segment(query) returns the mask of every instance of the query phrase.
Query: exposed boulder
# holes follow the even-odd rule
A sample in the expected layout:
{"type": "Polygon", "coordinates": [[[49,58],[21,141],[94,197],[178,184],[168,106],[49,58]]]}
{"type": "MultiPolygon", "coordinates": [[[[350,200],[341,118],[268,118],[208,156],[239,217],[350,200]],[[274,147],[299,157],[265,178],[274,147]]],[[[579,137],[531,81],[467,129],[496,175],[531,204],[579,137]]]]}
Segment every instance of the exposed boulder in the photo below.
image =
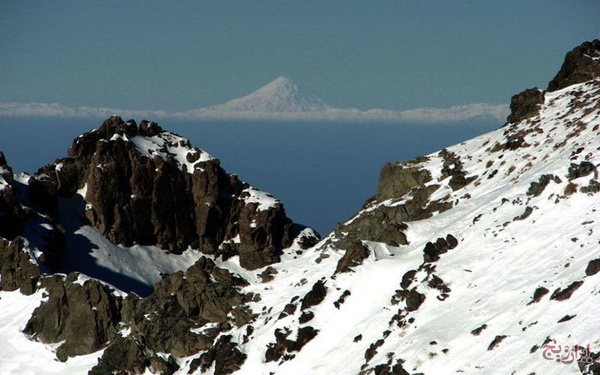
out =
{"type": "Polygon", "coordinates": [[[575,48],[567,54],[560,70],[554,78],[550,82],[548,86],[548,91],[556,91],[571,85],[588,81],[600,77],[600,40],[597,39],[590,42],[588,41],[575,48]]]}
{"type": "Polygon", "coordinates": [[[587,276],[592,276],[600,272],[600,257],[599,259],[595,259],[590,261],[587,266],[585,272],[587,276]]]}
{"type": "Polygon", "coordinates": [[[408,226],[402,222],[411,219],[414,212],[418,211],[421,207],[413,207],[409,202],[408,204],[390,207],[384,206],[380,206],[375,209],[358,215],[350,223],[338,225],[335,230],[336,236],[341,239],[337,246],[339,248],[348,249],[363,241],[383,242],[391,246],[407,245],[408,241],[404,232],[408,226]]]}
{"type": "Polygon", "coordinates": [[[320,280],[314,284],[311,290],[305,296],[302,301],[301,310],[305,310],[312,307],[320,304],[324,299],[327,293],[327,288],[322,280],[320,280]]]}
{"type": "Polygon", "coordinates": [[[214,375],[226,375],[231,374],[240,369],[246,358],[246,354],[240,351],[237,344],[231,341],[232,337],[229,335],[221,336],[215,346],[200,356],[201,370],[204,372],[208,371],[214,362],[214,375]]]}
{"type": "Polygon", "coordinates": [[[22,233],[24,224],[27,218],[27,214],[23,208],[15,191],[12,186],[13,180],[13,172],[11,167],[9,166],[3,153],[0,151],[0,237],[10,240],[22,233]]]}
{"type": "Polygon", "coordinates": [[[544,103],[544,91],[537,88],[530,88],[512,97],[510,105],[511,112],[507,118],[507,123],[518,123],[524,120],[532,117],[538,114],[542,104],[544,103]]]}
{"type": "Polygon", "coordinates": [[[105,351],[102,357],[99,359],[98,364],[89,371],[89,375],[122,374],[139,374],[144,373],[147,368],[153,373],[157,373],[163,375],[170,375],[176,372],[179,368],[173,356],[169,356],[167,360],[155,354],[152,354],[139,340],[135,340],[130,337],[125,338],[121,336],[117,336],[111,343],[105,351]]]}
{"type": "Polygon", "coordinates": [[[502,341],[508,337],[509,336],[503,335],[497,335],[494,339],[489,345],[487,350],[490,351],[496,348],[502,341]]]}
{"type": "Polygon", "coordinates": [[[558,288],[553,292],[550,298],[552,300],[563,301],[569,299],[573,293],[583,285],[584,281],[577,281],[572,283],[564,289],[558,288]]]}
{"type": "Polygon", "coordinates": [[[377,191],[377,199],[380,201],[391,198],[400,198],[412,190],[412,188],[417,186],[422,185],[431,180],[431,174],[428,170],[420,168],[416,166],[408,166],[404,164],[388,162],[383,167],[381,171],[377,191]]]}
{"type": "Polygon", "coordinates": [[[466,177],[467,173],[463,168],[462,162],[457,154],[446,149],[442,149],[438,155],[444,159],[441,172],[441,179],[444,179],[450,176],[449,185],[454,191],[462,188],[472,182],[476,178],[473,176],[468,178],[466,177]]]}
{"type": "Polygon", "coordinates": [[[0,238],[0,290],[9,291],[20,290],[24,295],[29,295],[35,292],[37,288],[37,284],[41,276],[40,270],[31,258],[25,247],[27,241],[20,237],[16,237],[13,241],[8,241],[0,238]]]}
{"type": "Polygon", "coordinates": [[[572,162],[569,167],[568,171],[567,180],[571,180],[586,176],[592,173],[598,174],[595,165],[587,161],[584,161],[577,164],[572,162]]]}
{"type": "Polygon", "coordinates": [[[400,294],[405,299],[406,305],[406,311],[410,312],[411,311],[416,311],[421,305],[425,300],[425,295],[420,293],[416,291],[416,287],[409,291],[401,291],[400,294]]]}
{"type": "Polygon", "coordinates": [[[269,344],[265,353],[265,361],[267,362],[276,361],[282,358],[289,359],[289,357],[286,358],[286,353],[294,352],[298,352],[310,341],[315,337],[316,337],[319,331],[310,326],[298,328],[296,340],[292,340],[288,338],[292,332],[286,329],[277,329],[274,334],[277,342],[269,344]]]}
{"type": "Polygon", "coordinates": [[[549,290],[543,287],[538,287],[534,292],[534,293],[532,297],[532,301],[529,302],[529,304],[536,303],[540,301],[543,297],[549,293],[549,290]]]}
{"type": "Polygon", "coordinates": [[[526,194],[535,197],[540,195],[551,181],[553,181],[556,183],[560,183],[563,181],[559,177],[551,174],[545,174],[540,176],[539,180],[531,183],[529,188],[526,194]]]}
{"type": "Polygon", "coordinates": [[[349,247],[345,252],[342,258],[338,262],[335,273],[349,272],[352,271],[352,267],[362,264],[363,260],[369,256],[369,252],[367,248],[360,242],[356,242],[349,246],[349,247]]]}
{"type": "MultiPolygon", "coordinates": [[[[292,235],[293,222],[285,216],[285,211],[280,203],[276,203],[272,209],[262,210],[258,203],[248,203],[241,206],[239,216],[239,233],[241,242],[239,247],[240,265],[245,268],[253,270],[279,261],[282,248],[290,246],[293,240],[292,235]]],[[[242,194],[241,199],[246,198],[242,194]]]]}
{"type": "Polygon", "coordinates": [[[62,343],[55,354],[62,361],[66,361],[70,357],[92,353],[102,348],[116,336],[120,315],[121,298],[114,296],[107,286],[96,280],[89,280],[79,281],[79,274],[71,273],[65,280],[60,276],[45,277],[40,284],[47,292],[48,299],[36,309],[26,326],[24,332],[45,343],[62,343]]]}
{"type": "Polygon", "coordinates": [[[448,234],[445,238],[439,238],[434,242],[428,242],[424,249],[424,261],[429,263],[438,261],[440,259],[440,255],[445,253],[449,250],[455,248],[458,244],[458,240],[452,235],[448,234]]]}

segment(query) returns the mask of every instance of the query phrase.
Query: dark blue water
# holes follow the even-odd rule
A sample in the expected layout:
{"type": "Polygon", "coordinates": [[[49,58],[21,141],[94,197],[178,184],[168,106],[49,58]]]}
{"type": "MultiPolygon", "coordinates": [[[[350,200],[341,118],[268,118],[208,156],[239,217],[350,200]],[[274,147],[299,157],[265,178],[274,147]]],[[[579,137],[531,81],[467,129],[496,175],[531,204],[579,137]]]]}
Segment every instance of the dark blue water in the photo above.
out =
{"type": "MultiPolygon", "coordinates": [[[[266,122],[207,122],[162,121],[162,126],[187,138],[195,145],[220,158],[225,169],[256,187],[270,192],[283,201],[289,216],[295,221],[313,227],[324,235],[332,230],[338,222],[344,221],[360,209],[363,202],[375,193],[380,169],[386,161],[401,161],[438,150],[492,130],[499,125],[488,122],[431,125],[358,123],[266,122]]],[[[102,120],[0,118],[0,147],[15,171],[33,172],[45,164],[65,155],[75,137],[85,131],[100,125],[102,120]]]]}

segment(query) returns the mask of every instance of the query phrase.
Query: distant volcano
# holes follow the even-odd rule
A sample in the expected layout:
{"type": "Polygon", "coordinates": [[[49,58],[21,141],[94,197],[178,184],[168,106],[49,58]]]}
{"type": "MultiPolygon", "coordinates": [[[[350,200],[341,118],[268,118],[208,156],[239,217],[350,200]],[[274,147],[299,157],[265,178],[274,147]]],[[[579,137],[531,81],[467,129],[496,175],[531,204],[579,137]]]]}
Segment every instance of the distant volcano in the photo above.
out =
{"type": "Polygon", "coordinates": [[[243,97],[231,100],[223,104],[210,107],[210,110],[222,111],[251,112],[269,113],[280,112],[324,112],[331,108],[319,97],[299,87],[295,82],[288,78],[284,77],[278,77],[273,81],[253,92],[243,97]]]}
{"type": "Polygon", "coordinates": [[[190,120],[211,120],[312,121],[388,122],[393,123],[457,123],[468,120],[480,120],[504,123],[509,111],[508,104],[475,103],[444,108],[420,108],[405,110],[338,108],[329,105],[316,95],[298,85],[287,77],[279,77],[244,97],[234,99],[222,104],[176,112],[161,110],[135,110],[89,107],[70,107],[55,103],[0,103],[0,118],[18,116],[106,118],[115,114],[128,118],[170,118],[190,120]]]}

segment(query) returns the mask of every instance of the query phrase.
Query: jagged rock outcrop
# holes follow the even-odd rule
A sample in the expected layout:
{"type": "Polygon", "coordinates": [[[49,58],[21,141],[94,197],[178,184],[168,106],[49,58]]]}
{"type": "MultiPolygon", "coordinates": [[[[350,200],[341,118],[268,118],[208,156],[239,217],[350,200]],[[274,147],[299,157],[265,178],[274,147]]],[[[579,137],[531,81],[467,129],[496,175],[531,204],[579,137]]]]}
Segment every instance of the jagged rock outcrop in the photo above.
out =
{"type": "Polygon", "coordinates": [[[112,339],[116,336],[120,315],[121,298],[114,295],[109,287],[96,280],[83,278],[77,273],[72,273],[65,279],[59,275],[43,278],[40,285],[45,291],[47,298],[34,312],[24,331],[37,340],[47,343],[61,343],[56,352],[57,358],[62,361],[66,361],[70,357],[91,353],[102,348],[112,339]]]}
{"type": "MultiPolygon", "coordinates": [[[[101,369],[126,369],[133,372],[150,364],[153,357],[151,353],[168,353],[176,357],[190,356],[201,351],[212,351],[211,363],[216,360],[221,363],[224,356],[229,357],[234,349],[223,342],[214,342],[221,331],[228,331],[231,327],[247,325],[255,318],[244,305],[251,298],[238,290],[248,282],[223,269],[216,267],[213,261],[203,257],[187,270],[167,276],[156,285],[153,294],[143,299],[131,296],[124,301],[122,310],[123,322],[129,331],[127,336],[117,341],[117,347],[111,344],[95,369],[99,374],[101,369]],[[129,354],[113,356],[116,348],[129,354]]],[[[230,373],[223,369],[220,374],[230,373]]]]}
{"type": "Polygon", "coordinates": [[[600,77],[600,39],[586,42],[575,48],[567,54],[560,70],[554,78],[549,82],[548,91],[556,91],[571,85],[588,81],[600,77]]]}
{"type": "Polygon", "coordinates": [[[13,173],[12,169],[8,164],[4,154],[0,151],[0,237],[11,240],[16,236],[21,234],[27,215],[18,198],[17,194],[12,186],[13,180],[13,173]]]}
{"type": "MultiPolygon", "coordinates": [[[[411,191],[412,188],[417,186],[422,185],[431,180],[431,173],[427,170],[421,169],[417,167],[409,165],[405,165],[397,163],[387,162],[381,170],[377,191],[377,200],[384,200],[389,198],[402,196],[411,191]]],[[[415,162],[420,161],[417,158],[415,162]]]]}
{"type": "Polygon", "coordinates": [[[93,226],[114,243],[130,246],[135,243],[158,246],[178,254],[190,246],[211,254],[218,254],[227,257],[239,254],[242,267],[254,269],[279,261],[280,250],[292,244],[297,231],[280,202],[240,181],[237,176],[227,174],[220,166],[220,162],[199,149],[192,147],[188,140],[163,130],[158,124],[144,121],[139,126],[132,120],[126,122],[115,116],[106,120],[99,129],[83,134],[74,141],[67,158],[59,159],[52,165],[43,168],[33,177],[30,185],[35,193],[31,199],[40,209],[53,214],[55,205],[50,198],[56,195],[70,196],[85,187],[85,199],[88,204],[85,215],[93,226]]]}
{"type": "Polygon", "coordinates": [[[167,360],[157,355],[149,353],[148,348],[138,341],[117,336],[105,351],[103,356],[99,359],[98,364],[89,371],[89,375],[122,374],[138,374],[143,373],[148,369],[153,373],[158,373],[162,375],[172,375],[179,367],[171,355],[167,360]]]}
{"type": "Polygon", "coordinates": [[[540,90],[537,88],[530,88],[512,97],[510,105],[511,112],[507,118],[507,123],[517,123],[526,119],[534,116],[539,113],[540,108],[544,101],[544,91],[540,90]]]}
{"type": "Polygon", "coordinates": [[[29,253],[25,248],[27,241],[20,237],[16,237],[13,241],[8,241],[4,239],[0,238],[0,290],[9,291],[20,290],[24,295],[29,295],[35,292],[39,280],[41,276],[41,272],[39,268],[33,261],[29,253]]]}

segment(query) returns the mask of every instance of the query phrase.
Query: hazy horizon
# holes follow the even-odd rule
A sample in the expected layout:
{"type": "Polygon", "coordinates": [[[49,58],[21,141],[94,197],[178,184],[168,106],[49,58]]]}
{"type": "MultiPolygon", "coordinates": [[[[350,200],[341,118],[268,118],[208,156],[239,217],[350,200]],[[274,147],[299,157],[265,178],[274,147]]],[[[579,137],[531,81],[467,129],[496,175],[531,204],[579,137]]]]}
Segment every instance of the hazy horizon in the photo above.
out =
{"type": "Polygon", "coordinates": [[[377,108],[396,110],[429,107],[442,108],[473,103],[507,103],[511,95],[533,86],[543,88],[560,67],[566,52],[585,41],[600,36],[599,2],[590,0],[571,2],[549,0],[491,2],[453,1],[406,1],[367,3],[355,1],[252,2],[237,1],[217,2],[178,1],[167,6],[156,0],[84,2],[68,0],[31,2],[0,1],[0,88],[0,102],[38,103],[58,103],[71,107],[85,106],[176,111],[206,107],[245,95],[279,76],[291,78],[335,107],[364,109],[377,108]]]}

